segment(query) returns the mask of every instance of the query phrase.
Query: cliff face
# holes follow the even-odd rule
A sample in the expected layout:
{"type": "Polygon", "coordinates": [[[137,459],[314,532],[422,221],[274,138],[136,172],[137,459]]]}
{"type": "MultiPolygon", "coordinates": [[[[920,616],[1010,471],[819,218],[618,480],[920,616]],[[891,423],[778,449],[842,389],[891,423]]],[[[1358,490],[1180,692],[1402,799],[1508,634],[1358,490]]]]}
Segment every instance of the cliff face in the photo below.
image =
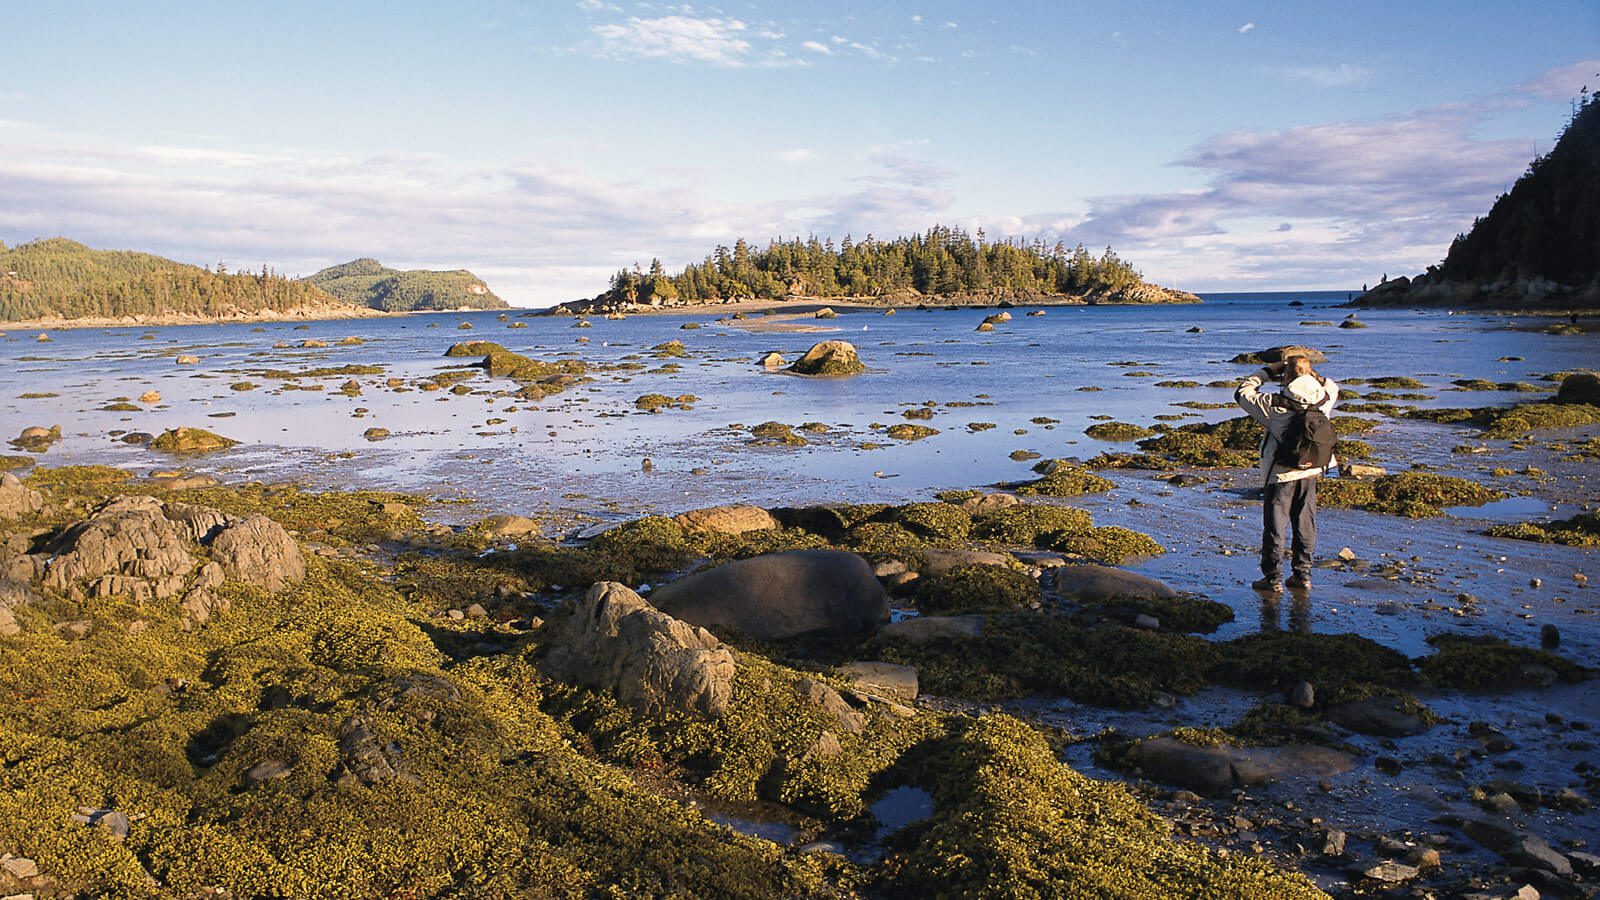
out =
{"type": "Polygon", "coordinates": [[[1500,196],[1487,215],[1475,222],[1470,232],[1455,239],[1444,261],[1421,275],[1385,282],[1361,297],[1356,303],[1378,305],[1432,304],[1527,307],[1600,306],[1600,98],[1599,94],[1581,106],[1550,153],[1534,161],[1508,194],[1500,196]]]}

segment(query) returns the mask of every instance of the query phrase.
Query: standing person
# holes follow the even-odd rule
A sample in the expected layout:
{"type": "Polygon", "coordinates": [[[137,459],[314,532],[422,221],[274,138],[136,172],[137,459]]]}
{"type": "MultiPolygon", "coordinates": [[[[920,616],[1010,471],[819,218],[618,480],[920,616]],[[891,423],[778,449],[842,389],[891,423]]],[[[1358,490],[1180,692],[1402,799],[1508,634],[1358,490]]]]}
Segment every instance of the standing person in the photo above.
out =
{"type": "Polygon", "coordinates": [[[1244,379],[1235,394],[1235,402],[1266,429],[1259,467],[1264,486],[1262,545],[1260,563],[1263,577],[1251,584],[1257,590],[1280,593],[1286,534],[1292,531],[1291,575],[1287,583],[1292,590],[1308,591],[1316,537],[1317,480],[1338,463],[1331,454],[1333,434],[1326,420],[1338,400],[1338,384],[1315,373],[1306,357],[1292,356],[1281,362],[1273,363],[1244,379]],[[1275,379],[1281,384],[1278,392],[1261,392],[1262,385],[1275,379]]]}

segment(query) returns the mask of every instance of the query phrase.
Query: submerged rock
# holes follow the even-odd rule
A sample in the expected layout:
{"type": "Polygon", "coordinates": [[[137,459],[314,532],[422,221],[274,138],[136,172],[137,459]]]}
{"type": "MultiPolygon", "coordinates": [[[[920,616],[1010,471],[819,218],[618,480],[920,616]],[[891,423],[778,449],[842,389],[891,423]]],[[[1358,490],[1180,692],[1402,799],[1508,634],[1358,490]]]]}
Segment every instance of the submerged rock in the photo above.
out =
{"type": "Polygon", "coordinates": [[[1429,724],[1424,716],[1410,708],[1405,701],[1394,697],[1376,696],[1330,707],[1324,712],[1325,718],[1357,733],[1386,737],[1403,737],[1421,734],[1428,730],[1429,724]]]}
{"type": "Polygon", "coordinates": [[[592,689],[612,691],[626,705],[645,713],[677,709],[719,716],[726,712],[731,696],[735,665],[732,655],[711,633],[659,610],[623,584],[602,581],[593,586],[581,600],[569,604],[545,623],[541,631],[547,635],[541,666],[552,678],[592,689]]]}
{"type": "Polygon", "coordinates": [[[833,550],[803,550],[764,555],[737,561],[666,584],[651,594],[651,601],[660,610],[699,626],[729,628],[756,640],[781,640],[804,635],[858,636],[868,634],[888,619],[888,598],[866,561],[856,554],[833,550]]]}

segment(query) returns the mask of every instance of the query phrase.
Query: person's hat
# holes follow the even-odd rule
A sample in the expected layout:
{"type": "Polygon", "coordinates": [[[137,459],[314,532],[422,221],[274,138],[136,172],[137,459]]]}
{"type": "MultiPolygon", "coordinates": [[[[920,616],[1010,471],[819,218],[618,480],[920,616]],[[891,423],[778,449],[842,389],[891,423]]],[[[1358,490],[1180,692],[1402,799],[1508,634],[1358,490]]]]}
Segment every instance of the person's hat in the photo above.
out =
{"type": "Polygon", "coordinates": [[[1307,374],[1296,377],[1285,387],[1284,392],[1290,398],[1304,405],[1314,405],[1325,399],[1325,393],[1322,383],[1313,375],[1307,374]]]}

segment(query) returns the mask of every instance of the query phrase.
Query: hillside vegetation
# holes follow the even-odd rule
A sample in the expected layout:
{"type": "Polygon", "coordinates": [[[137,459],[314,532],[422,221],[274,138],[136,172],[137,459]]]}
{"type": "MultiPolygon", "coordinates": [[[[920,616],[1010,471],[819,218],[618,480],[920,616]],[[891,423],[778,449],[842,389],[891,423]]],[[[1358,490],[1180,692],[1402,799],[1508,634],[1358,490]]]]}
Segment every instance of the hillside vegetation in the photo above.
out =
{"type": "Polygon", "coordinates": [[[278,275],[263,267],[260,273],[229,273],[220,264],[215,271],[140,252],[97,250],[65,238],[51,238],[8,248],[0,243],[0,322],[54,317],[63,319],[184,314],[210,318],[265,311],[286,312],[299,309],[342,308],[348,305],[312,284],[278,275]]]}
{"type": "Polygon", "coordinates": [[[1148,285],[1134,267],[1109,248],[1097,257],[1080,245],[1069,250],[1062,242],[1047,246],[1042,240],[990,242],[981,230],[974,236],[958,228],[935,226],[925,233],[880,241],[870,235],[856,243],[848,235],[836,246],[832,239],[772,240],[763,249],[753,249],[741,238],[730,248],[720,245],[699,264],[689,264],[677,275],[668,275],[658,259],[645,271],[636,266],[613,275],[609,289],[592,300],[568,307],[595,308],[690,305],[743,299],[824,298],[885,298],[897,303],[920,296],[970,300],[1030,299],[1052,297],[1100,302],[1198,302],[1195,296],[1148,285]]]}
{"type": "Polygon", "coordinates": [[[1385,281],[1357,301],[1376,304],[1421,303],[1511,305],[1600,306],[1600,95],[1586,96],[1576,106],[1573,115],[1551,152],[1534,160],[1512,189],[1499,197],[1487,215],[1476,220],[1468,233],[1456,236],[1443,262],[1417,277],[1385,281]]]}
{"type": "Polygon", "coordinates": [[[467,270],[432,271],[426,270],[398,270],[385,267],[375,259],[364,258],[324,269],[303,280],[349,303],[386,311],[440,310],[464,308],[483,309],[508,309],[508,304],[493,293],[481,279],[467,270]]]}

